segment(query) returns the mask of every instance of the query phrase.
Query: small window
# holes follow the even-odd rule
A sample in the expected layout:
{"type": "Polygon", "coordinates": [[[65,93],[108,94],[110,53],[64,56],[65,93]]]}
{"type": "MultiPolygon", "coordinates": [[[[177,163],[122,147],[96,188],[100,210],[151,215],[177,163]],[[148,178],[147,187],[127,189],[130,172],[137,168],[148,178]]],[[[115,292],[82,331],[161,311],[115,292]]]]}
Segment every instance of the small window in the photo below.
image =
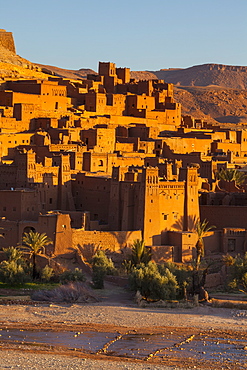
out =
{"type": "Polygon", "coordinates": [[[236,247],[236,239],[228,239],[228,252],[231,252],[235,251],[236,247]]]}
{"type": "Polygon", "coordinates": [[[6,207],[3,207],[3,211],[6,211],[6,207]]]}

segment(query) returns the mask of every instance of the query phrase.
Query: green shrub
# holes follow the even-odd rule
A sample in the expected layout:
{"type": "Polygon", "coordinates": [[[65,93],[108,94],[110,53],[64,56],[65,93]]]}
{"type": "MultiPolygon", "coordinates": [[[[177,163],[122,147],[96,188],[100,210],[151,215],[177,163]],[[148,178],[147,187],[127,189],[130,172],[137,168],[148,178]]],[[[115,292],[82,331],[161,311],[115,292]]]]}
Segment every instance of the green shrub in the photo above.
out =
{"type": "Polygon", "coordinates": [[[247,251],[243,257],[239,255],[237,255],[234,259],[234,257],[227,255],[223,257],[223,262],[228,266],[229,272],[228,286],[232,289],[237,290],[242,290],[247,293],[247,251]]]}
{"type": "Polygon", "coordinates": [[[150,249],[145,246],[145,244],[144,240],[140,240],[138,239],[133,242],[131,254],[131,261],[134,266],[136,266],[142,263],[146,265],[151,259],[151,253],[150,249]]]}
{"type": "Polygon", "coordinates": [[[0,280],[5,283],[8,283],[12,285],[21,284],[25,282],[27,282],[31,280],[30,276],[23,265],[19,264],[15,261],[2,261],[0,265],[0,280]]]}
{"type": "Polygon", "coordinates": [[[162,275],[160,274],[156,263],[150,261],[147,265],[141,264],[134,268],[129,276],[129,280],[130,288],[135,291],[140,291],[141,295],[147,298],[157,300],[161,299],[164,300],[171,299],[175,299],[178,287],[177,281],[175,276],[167,269],[164,270],[162,275]]]}
{"type": "Polygon", "coordinates": [[[22,256],[22,252],[17,248],[11,246],[3,249],[7,257],[7,260],[0,263],[0,280],[5,283],[9,283],[11,285],[22,284],[22,283],[30,281],[30,264],[26,263],[22,256]]]}
{"type": "Polygon", "coordinates": [[[74,282],[79,281],[83,282],[86,280],[85,276],[82,271],[81,269],[77,268],[76,267],[74,271],[68,270],[64,271],[59,277],[60,282],[63,284],[70,282],[74,282]]]}
{"type": "Polygon", "coordinates": [[[51,279],[51,278],[54,274],[54,270],[50,267],[47,265],[41,270],[40,277],[41,275],[41,280],[45,282],[49,282],[51,279]]]}
{"type": "Polygon", "coordinates": [[[190,266],[183,265],[179,265],[172,262],[167,262],[161,265],[158,265],[158,269],[161,275],[165,275],[164,274],[167,268],[176,278],[177,282],[179,286],[179,296],[184,298],[184,296],[186,292],[186,288],[192,281],[192,276],[193,272],[190,266]]]}
{"type": "Polygon", "coordinates": [[[18,264],[22,264],[24,263],[22,251],[19,248],[11,246],[7,248],[3,248],[4,253],[5,252],[8,261],[14,261],[18,263],[18,264]]]}
{"type": "Polygon", "coordinates": [[[104,251],[100,250],[95,253],[92,259],[92,263],[93,277],[92,275],[93,287],[96,289],[103,289],[104,287],[104,277],[107,275],[116,275],[117,271],[111,259],[106,256],[104,251]]]}

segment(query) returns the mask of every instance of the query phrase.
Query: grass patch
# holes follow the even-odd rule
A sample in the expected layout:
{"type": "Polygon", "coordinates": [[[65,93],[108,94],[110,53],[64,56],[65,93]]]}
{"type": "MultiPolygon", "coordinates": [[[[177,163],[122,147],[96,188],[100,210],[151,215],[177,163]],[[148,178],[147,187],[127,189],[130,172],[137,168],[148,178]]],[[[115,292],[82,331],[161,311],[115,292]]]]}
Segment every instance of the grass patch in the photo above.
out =
{"type": "Polygon", "coordinates": [[[43,283],[35,282],[19,284],[14,285],[0,282],[0,289],[21,290],[41,290],[43,289],[50,290],[60,285],[61,284],[55,283],[43,283]]]}
{"type": "Polygon", "coordinates": [[[212,307],[221,308],[239,309],[243,310],[247,310],[247,303],[243,302],[229,301],[231,300],[226,301],[214,299],[212,299],[212,307]]]}

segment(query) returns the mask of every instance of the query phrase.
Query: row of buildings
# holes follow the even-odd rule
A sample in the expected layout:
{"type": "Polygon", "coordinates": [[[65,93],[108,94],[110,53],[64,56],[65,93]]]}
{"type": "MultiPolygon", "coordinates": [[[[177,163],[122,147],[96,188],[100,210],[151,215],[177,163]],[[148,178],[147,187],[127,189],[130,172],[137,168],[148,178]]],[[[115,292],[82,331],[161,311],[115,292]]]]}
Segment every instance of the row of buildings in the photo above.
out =
{"type": "Polygon", "coordinates": [[[211,254],[246,251],[247,207],[245,186],[239,187],[234,183],[229,184],[215,180],[215,173],[222,168],[237,168],[242,171],[246,171],[247,151],[247,131],[243,128],[229,129],[210,126],[204,121],[182,116],[180,104],[176,103],[173,96],[173,85],[160,80],[136,81],[130,78],[130,70],[126,68],[116,68],[115,63],[100,63],[98,74],[88,75],[86,80],[77,81],[52,76],[45,80],[8,80],[1,83],[0,90],[0,225],[4,238],[0,239],[2,246],[14,245],[21,241],[22,235],[30,229],[46,233],[55,242],[46,249],[51,256],[79,249],[85,253],[90,249],[99,247],[118,251],[128,247],[136,238],[143,238],[158,260],[168,259],[180,262],[191,258],[196,242],[194,227],[196,220],[205,218],[217,228],[206,237],[206,253],[211,254]]]}

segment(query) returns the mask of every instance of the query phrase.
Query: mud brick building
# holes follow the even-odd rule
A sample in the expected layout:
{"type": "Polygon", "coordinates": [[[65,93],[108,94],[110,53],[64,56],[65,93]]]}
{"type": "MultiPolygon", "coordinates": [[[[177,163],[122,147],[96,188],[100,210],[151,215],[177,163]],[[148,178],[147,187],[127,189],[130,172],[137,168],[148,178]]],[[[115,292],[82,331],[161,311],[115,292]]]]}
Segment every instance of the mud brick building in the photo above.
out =
{"type": "MultiPolygon", "coordinates": [[[[216,181],[215,172],[222,168],[237,168],[241,171],[246,171],[247,133],[246,129],[230,129],[209,126],[203,121],[181,116],[181,106],[175,102],[173,95],[173,85],[161,80],[138,81],[131,79],[129,68],[118,68],[112,62],[100,62],[98,74],[88,75],[86,79],[77,81],[51,76],[44,80],[15,79],[2,81],[0,85],[0,225],[4,237],[1,241],[1,247],[18,244],[21,240],[23,233],[31,229],[46,233],[55,242],[46,249],[50,255],[68,253],[78,248],[86,255],[95,247],[115,251],[127,248],[136,238],[143,238],[148,246],[152,247],[154,259],[159,261],[166,260],[183,261],[191,259],[196,241],[194,225],[200,216],[218,227],[206,237],[206,254],[245,252],[247,223],[245,213],[246,184],[239,187],[234,184],[221,184],[216,181]]],[[[11,35],[0,29],[0,42],[13,51],[15,46],[11,42],[11,35]]]]}

